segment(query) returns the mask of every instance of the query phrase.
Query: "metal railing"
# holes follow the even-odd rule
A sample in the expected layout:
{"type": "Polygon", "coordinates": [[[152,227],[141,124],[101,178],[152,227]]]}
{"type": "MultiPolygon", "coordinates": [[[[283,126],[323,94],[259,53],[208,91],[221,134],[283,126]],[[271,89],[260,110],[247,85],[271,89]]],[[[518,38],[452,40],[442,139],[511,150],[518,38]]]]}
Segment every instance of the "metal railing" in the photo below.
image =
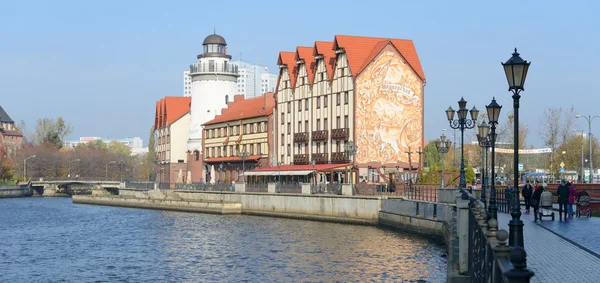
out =
{"type": "Polygon", "coordinates": [[[276,186],[276,192],[279,193],[296,193],[300,194],[302,191],[302,184],[300,183],[295,182],[293,183],[277,183],[276,186]]]}
{"type": "Polygon", "coordinates": [[[129,189],[144,190],[149,190],[154,189],[155,183],[156,182],[146,181],[126,181],[125,184],[125,188],[129,189]]]}
{"type": "Polygon", "coordinates": [[[238,66],[234,65],[221,63],[221,64],[217,63],[211,64],[202,64],[194,63],[190,65],[190,73],[225,73],[238,74],[238,66]]]}
{"type": "Polygon", "coordinates": [[[197,182],[194,182],[190,183],[181,183],[175,184],[175,189],[182,190],[205,191],[235,191],[234,185],[233,184],[225,183],[211,183],[197,182]]]}
{"type": "Polygon", "coordinates": [[[354,187],[354,194],[359,195],[377,195],[400,196],[413,200],[432,202],[438,202],[439,189],[439,185],[417,184],[356,184],[354,187]]]}
{"type": "Polygon", "coordinates": [[[311,194],[326,194],[341,195],[342,193],[342,184],[340,183],[332,183],[328,184],[311,184],[311,194]]]}
{"type": "Polygon", "coordinates": [[[268,192],[268,183],[246,183],[246,189],[245,187],[246,192],[268,192]]]}

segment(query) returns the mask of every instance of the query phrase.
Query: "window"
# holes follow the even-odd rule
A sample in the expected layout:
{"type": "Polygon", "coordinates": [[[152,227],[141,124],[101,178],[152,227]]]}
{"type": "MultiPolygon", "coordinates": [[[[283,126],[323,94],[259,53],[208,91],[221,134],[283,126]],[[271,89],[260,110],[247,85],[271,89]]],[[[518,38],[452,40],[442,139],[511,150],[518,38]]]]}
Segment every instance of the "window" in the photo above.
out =
{"type": "Polygon", "coordinates": [[[301,111],[302,105],[302,101],[300,100],[298,100],[298,108],[297,106],[299,113],[301,111]]]}
{"type": "Polygon", "coordinates": [[[262,124],[264,123],[261,122],[259,123],[257,123],[257,131],[259,134],[262,130],[262,124]]]}
{"type": "Polygon", "coordinates": [[[287,105],[287,112],[290,113],[291,111],[291,102],[288,102],[287,105]]]}
{"type": "Polygon", "coordinates": [[[316,144],[316,148],[315,146],[316,153],[320,153],[320,144],[318,141],[316,144]]]}
{"type": "Polygon", "coordinates": [[[308,154],[309,150],[308,149],[308,143],[305,144],[305,149],[304,153],[307,154],[308,154]]]}
{"type": "Polygon", "coordinates": [[[247,152],[247,145],[243,145],[243,151],[247,152]]]}
{"type": "Polygon", "coordinates": [[[233,146],[230,146],[229,149],[230,156],[234,156],[234,153],[233,146]]]}
{"type": "Polygon", "coordinates": [[[213,148],[215,147],[211,148],[211,157],[215,157],[215,148],[213,148]]]}
{"type": "Polygon", "coordinates": [[[268,124],[269,126],[268,122],[264,122],[264,131],[267,132],[268,132],[269,128],[268,130],[269,127],[268,124]]]}
{"type": "Polygon", "coordinates": [[[243,127],[243,134],[247,134],[247,124],[244,124],[243,127]]]}
{"type": "Polygon", "coordinates": [[[291,149],[291,145],[288,144],[287,149],[287,155],[290,156],[291,149]]]}
{"type": "Polygon", "coordinates": [[[285,122],[285,115],[282,111],[281,116],[281,124],[283,125],[285,122]]]}
{"type": "Polygon", "coordinates": [[[262,144],[258,143],[256,144],[257,150],[256,150],[258,155],[262,155],[262,152],[261,145],[262,144]]]}
{"type": "Polygon", "coordinates": [[[321,106],[321,97],[319,96],[317,97],[316,98],[316,107],[318,110],[321,106]]]}
{"type": "Polygon", "coordinates": [[[344,120],[345,118],[345,128],[349,128],[349,119],[348,115],[345,115],[344,120]]]}
{"type": "Polygon", "coordinates": [[[217,149],[217,157],[222,157],[221,153],[221,149],[219,146],[217,149]]]}
{"type": "Polygon", "coordinates": [[[284,143],[285,137],[283,133],[281,135],[281,144],[283,147],[284,143]]]}
{"type": "Polygon", "coordinates": [[[309,123],[307,119],[305,122],[305,131],[308,132],[309,130],[309,123]]]}
{"type": "Polygon", "coordinates": [[[328,151],[327,144],[328,146],[327,142],[324,142],[323,147],[324,145],[324,148],[323,153],[327,153],[328,151]]]}
{"type": "Polygon", "coordinates": [[[199,151],[195,150],[197,151],[194,151],[194,160],[197,161],[199,160],[199,151]]]}
{"type": "Polygon", "coordinates": [[[249,131],[251,134],[254,133],[255,124],[253,123],[251,124],[249,124],[249,131]]]}
{"type": "Polygon", "coordinates": [[[280,162],[282,162],[283,164],[284,156],[282,153],[280,160],[280,162]]]}
{"type": "Polygon", "coordinates": [[[324,77],[324,73],[319,73],[319,81],[323,81],[324,77]]]}
{"type": "Polygon", "coordinates": [[[341,146],[340,141],[336,141],[336,152],[341,152],[341,146]]]}
{"type": "Polygon", "coordinates": [[[309,99],[306,99],[305,102],[305,110],[309,110],[309,99]]]}
{"type": "Polygon", "coordinates": [[[249,154],[252,155],[254,154],[254,146],[255,145],[251,144],[249,146],[249,154]]]}
{"type": "Polygon", "coordinates": [[[340,116],[337,116],[336,119],[336,127],[337,129],[341,128],[341,121],[340,116]]]}
{"type": "Polygon", "coordinates": [[[317,129],[315,130],[320,131],[321,129],[320,121],[322,120],[318,119],[316,121],[316,127],[317,129]]]}
{"type": "Polygon", "coordinates": [[[341,98],[340,93],[337,93],[336,96],[336,104],[339,105],[340,105],[340,96],[341,98]]]}
{"type": "Polygon", "coordinates": [[[324,108],[327,108],[328,106],[328,95],[325,95],[323,98],[324,108]]]}
{"type": "Polygon", "coordinates": [[[326,130],[328,129],[328,120],[329,119],[325,118],[324,119],[323,129],[326,130]]]}
{"type": "Polygon", "coordinates": [[[301,144],[297,144],[297,154],[301,154],[302,153],[302,149],[301,144]]]}
{"type": "Polygon", "coordinates": [[[344,97],[345,101],[345,104],[348,104],[349,102],[349,92],[344,92],[344,95],[345,99],[344,97]]]}
{"type": "Polygon", "coordinates": [[[291,132],[291,123],[288,122],[287,127],[287,131],[289,135],[291,132]]]}
{"type": "Polygon", "coordinates": [[[223,156],[225,157],[229,156],[227,154],[227,146],[224,146],[223,149],[223,156]]]}
{"type": "Polygon", "coordinates": [[[302,132],[302,123],[300,120],[298,123],[298,132],[302,132]]]}

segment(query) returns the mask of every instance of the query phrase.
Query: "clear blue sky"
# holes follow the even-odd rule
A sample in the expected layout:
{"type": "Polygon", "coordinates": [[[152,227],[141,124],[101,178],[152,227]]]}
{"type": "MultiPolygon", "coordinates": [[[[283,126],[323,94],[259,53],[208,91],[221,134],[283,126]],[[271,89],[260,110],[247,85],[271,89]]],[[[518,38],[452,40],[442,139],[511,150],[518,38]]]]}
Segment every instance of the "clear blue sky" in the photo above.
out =
{"type": "MultiPolygon", "coordinates": [[[[427,79],[425,94],[425,132],[427,140],[438,137],[442,128],[448,128],[444,111],[451,104],[454,108],[461,96],[482,111],[494,95],[507,113],[512,104],[500,62],[508,59],[514,47],[518,47],[523,58],[532,62],[521,104],[521,121],[530,127],[528,143],[540,146],[542,142],[538,135],[539,119],[543,110],[550,107],[575,105],[577,111],[584,114],[600,114],[598,107],[600,88],[596,80],[600,63],[600,5],[597,1],[404,1],[178,1],[0,1],[0,103],[14,120],[25,120],[31,132],[38,118],[61,116],[74,126],[72,137],[87,136],[117,137],[140,136],[147,142],[149,130],[153,122],[155,102],[162,96],[182,96],[182,73],[201,51],[202,40],[215,29],[228,40],[230,54],[237,58],[241,52],[243,60],[254,62],[258,60],[275,72],[278,51],[293,51],[297,45],[312,45],[315,40],[331,40],[337,34],[414,39],[427,79]]],[[[583,121],[577,121],[577,127],[587,129],[583,121]]],[[[599,121],[592,131],[600,129],[599,121]]]]}

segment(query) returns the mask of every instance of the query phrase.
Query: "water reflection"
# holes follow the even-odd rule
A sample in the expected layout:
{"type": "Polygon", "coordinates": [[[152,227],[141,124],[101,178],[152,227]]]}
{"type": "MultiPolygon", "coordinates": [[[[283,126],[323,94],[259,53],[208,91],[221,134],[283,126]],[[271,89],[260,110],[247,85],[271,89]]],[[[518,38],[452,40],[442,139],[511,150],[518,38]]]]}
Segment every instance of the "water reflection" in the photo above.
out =
{"type": "Polygon", "coordinates": [[[443,282],[447,273],[443,247],[421,238],[371,227],[239,215],[225,216],[80,205],[71,205],[69,199],[29,199],[0,200],[0,208],[4,216],[0,221],[0,238],[1,270],[10,272],[0,274],[0,282],[48,280],[88,281],[98,280],[138,282],[147,281],[226,282],[377,282],[386,281],[391,282],[412,281],[443,282]]]}

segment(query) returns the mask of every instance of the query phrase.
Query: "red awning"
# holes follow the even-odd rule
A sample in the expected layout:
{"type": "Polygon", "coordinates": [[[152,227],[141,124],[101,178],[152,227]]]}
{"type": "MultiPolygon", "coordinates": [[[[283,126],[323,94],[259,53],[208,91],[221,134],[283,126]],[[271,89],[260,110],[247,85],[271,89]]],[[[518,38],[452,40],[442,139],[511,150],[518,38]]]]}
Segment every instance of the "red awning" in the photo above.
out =
{"type": "MultiPolygon", "coordinates": [[[[229,162],[242,162],[242,161],[241,157],[233,156],[235,157],[228,157],[210,158],[204,159],[204,162],[207,163],[229,162]]],[[[255,161],[259,160],[261,156],[259,155],[251,155],[246,158],[246,161],[255,161]]]]}
{"type": "Polygon", "coordinates": [[[327,171],[338,168],[343,167],[350,166],[350,163],[343,163],[339,164],[316,164],[313,168],[313,165],[283,165],[279,167],[277,166],[268,167],[260,168],[253,170],[251,172],[274,171],[300,171],[311,170],[322,171],[327,171]]]}

